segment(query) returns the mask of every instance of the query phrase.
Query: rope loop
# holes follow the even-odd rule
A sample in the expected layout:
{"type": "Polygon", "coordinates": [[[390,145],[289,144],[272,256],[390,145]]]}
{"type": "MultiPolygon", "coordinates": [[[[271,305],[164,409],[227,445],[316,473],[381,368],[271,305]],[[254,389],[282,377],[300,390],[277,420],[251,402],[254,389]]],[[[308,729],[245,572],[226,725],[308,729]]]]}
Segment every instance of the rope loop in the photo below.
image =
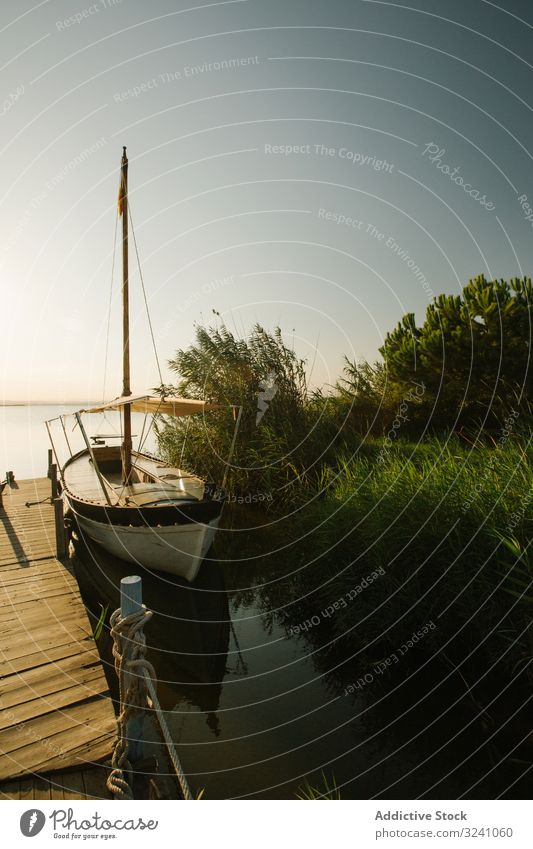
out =
{"type": "Polygon", "coordinates": [[[117,737],[111,763],[112,769],[107,780],[107,788],[115,797],[123,799],[133,799],[132,785],[133,781],[133,769],[128,757],[129,751],[129,740],[127,734],[127,726],[131,719],[151,707],[157,717],[184,799],[191,800],[192,795],[182,768],[163,713],[157,697],[156,688],[157,681],[154,667],[146,658],[146,640],[143,629],[152,617],[153,613],[144,606],[138,611],[123,618],[120,609],[115,610],[110,618],[110,633],[113,640],[113,654],[116,673],[119,681],[120,711],[117,721],[117,737]],[[129,677],[129,688],[124,693],[124,682],[126,673],[129,677]]]}

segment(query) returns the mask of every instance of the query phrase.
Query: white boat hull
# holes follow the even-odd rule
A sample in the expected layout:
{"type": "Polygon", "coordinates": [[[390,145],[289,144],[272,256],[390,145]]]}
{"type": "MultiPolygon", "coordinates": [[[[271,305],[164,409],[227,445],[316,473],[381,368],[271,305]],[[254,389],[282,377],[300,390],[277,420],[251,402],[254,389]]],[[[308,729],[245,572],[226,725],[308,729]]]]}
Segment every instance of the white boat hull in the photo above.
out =
{"type": "Polygon", "coordinates": [[[162,571],[184,578],[190,582],[195,580],[201,564],[213,541],[219,522],[219,515],[208,524],[192,523],[153,527],[118,526],[100,522],[76,514],[76,520],[80,530],[114,556],[151,571],[162,571]]]}

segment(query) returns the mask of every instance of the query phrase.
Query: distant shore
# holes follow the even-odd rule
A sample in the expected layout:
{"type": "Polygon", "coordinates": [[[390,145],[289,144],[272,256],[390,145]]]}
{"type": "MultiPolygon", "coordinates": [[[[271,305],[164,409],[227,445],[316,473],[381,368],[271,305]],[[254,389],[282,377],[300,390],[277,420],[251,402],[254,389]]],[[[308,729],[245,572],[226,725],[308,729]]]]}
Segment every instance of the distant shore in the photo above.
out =
{"type": "Polygon", "coordinates": [[[88,402],[86,401],[65,401],[49,400],[47,401],[29,401],[25,402],[13,401],[8,401],[0,402],[0,407],[19,407],[42,406],[80,406],[80,408],[97,404],[99,402],[93,401],[88,402]]]}

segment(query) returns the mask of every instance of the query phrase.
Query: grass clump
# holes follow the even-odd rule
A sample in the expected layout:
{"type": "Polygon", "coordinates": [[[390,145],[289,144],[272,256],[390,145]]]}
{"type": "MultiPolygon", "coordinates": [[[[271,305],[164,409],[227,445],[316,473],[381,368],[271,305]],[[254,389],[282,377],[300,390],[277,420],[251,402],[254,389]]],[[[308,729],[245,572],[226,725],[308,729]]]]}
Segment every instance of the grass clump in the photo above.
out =
{"type": "Polygon", "coordinates": [[[340,790],[337,786],[335,778],[333,774],[329,780],[322,770],[318,781],[311,784],[308,778],[298,790],[295,797],[300,800],[341,800],[340,790]]]}

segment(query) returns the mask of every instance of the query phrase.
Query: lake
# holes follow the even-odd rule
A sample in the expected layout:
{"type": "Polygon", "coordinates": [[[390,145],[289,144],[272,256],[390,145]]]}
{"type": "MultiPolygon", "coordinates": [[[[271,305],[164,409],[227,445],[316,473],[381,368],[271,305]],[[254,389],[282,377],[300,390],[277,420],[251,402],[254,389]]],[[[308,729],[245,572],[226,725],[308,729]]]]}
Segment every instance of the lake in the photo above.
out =
{"type": "MultiPolygon", "coordinates": [[[[247,544],[242,544],[239,566],[207,559],[192,586],[170,576],[142,570],[144,603],[155,613],[145,630],[149,658],[157,671],[159,699],[194,795],[203,789],[206,799],[250,798],[261,799],[294,799],[307,780],[320,785],[322,771],[330,784],[334,779],[344,799],[391,798],[494,798],[520,777],[522,768],[504,762],[495,773],[481,724],[473,716],[461,682],[445,676],[440,662],[426,662],[422,672],[405,668],[400,675],[376,676],[369,686],[354,692],[353,683],[367,671],[363,656],[352,657],[359,645],[331,646],[327,631],[317,626],[306,636],[291,634],[283,608],[287,597],[288,569],[273,561],[266,567],[246,557],[247,544]]],[[[97,547],[78,544],[76,573],[94,625],[104,605],[113,610],[119,605],[119,580],[132,572],[132,567],[113,559],[97,547]]],[[[109,635],[106,629],[98,642],[112,692],[118,696],[109,635]]],[[[527,798],[525,782],[516,781],[510,797],[527,798]]],[[[223,536],[214,553],[224,553],[223,536]]]]}
{"type": "MultiPolygon", "coordinates": [[[[7,470],[13,471],[16,478],[20,480],[37,477],[43,477],[47,475],[48,450],[51,446],[44,422],[60,415],[66,415],[66,430],[73,452],[80,450],[85,446],[72,414],[80,407],[73,405],[37,405],[22,406],[0,406],[0,478],[3,479],[7,470]]],[[[111,412],[104,415],[85,416],[84,424],[89,435],[100,433],[120,435],[119,414],[111,412]]],[[[52,424],[52,438],[62,462],[68,457],[63,433],[59,421],[52,424]]],[[[140,437],[145,416],[138,413],[132,415],[133,432],[140,437]]],[[[150,434],[145,444],[146,450],[150,451],[156,446],[153,438],[150,434]]]]}

